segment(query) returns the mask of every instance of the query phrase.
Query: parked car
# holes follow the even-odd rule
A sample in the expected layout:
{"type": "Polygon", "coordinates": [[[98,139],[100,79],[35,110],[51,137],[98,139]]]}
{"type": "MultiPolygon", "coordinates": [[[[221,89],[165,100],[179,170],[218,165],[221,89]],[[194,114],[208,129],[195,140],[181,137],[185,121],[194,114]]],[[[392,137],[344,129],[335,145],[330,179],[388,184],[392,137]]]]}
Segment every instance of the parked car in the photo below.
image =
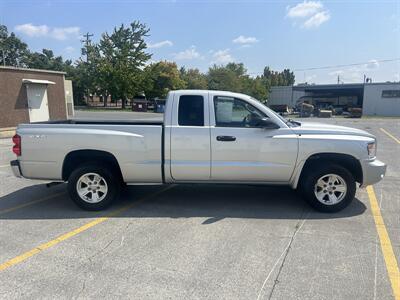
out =
{"type": "Polygon", "coordinates": [[[106,208],[117,198],[121,183],[134,184],[216,183],[288,185],[299,190],[313,207],[323,212],[336,212],[346,207],[354,199],[357,181],[362,188],[382,180],[387,166],[376,158],[376,137],[364,131],[346,127],[286,120],[253,98],[242,94],[221,91],[183,90],[169,92],[163,121],[90,121],[76,120],[54,121],[19,125],[15,137],[13,151],[19,157],[10,163],[15,176],[33,179],[42,179],[68,183],[69,194],[76,204],[87,210],[100,210],[106,208]]]}

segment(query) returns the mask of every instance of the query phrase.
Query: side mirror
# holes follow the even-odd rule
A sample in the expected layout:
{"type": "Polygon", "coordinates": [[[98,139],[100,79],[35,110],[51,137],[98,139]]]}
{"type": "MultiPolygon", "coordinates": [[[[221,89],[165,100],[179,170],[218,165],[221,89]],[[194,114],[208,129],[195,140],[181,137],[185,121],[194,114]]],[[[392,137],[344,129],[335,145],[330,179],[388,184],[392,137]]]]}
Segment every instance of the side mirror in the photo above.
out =
{"type": "Polygon", "coordinates": [[[281,127],[279,126],[271,120],[268,118],[263,118],[259,120],[259,126],[266,129],[277,129],[281,127]]]}

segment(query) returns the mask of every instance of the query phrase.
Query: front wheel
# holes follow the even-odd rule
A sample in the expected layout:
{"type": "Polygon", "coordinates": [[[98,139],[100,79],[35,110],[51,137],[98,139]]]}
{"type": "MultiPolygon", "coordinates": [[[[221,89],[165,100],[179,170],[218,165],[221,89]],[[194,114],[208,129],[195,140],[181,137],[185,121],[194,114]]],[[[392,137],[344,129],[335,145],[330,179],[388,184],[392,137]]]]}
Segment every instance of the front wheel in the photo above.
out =
{"type": "Polygon", "coordinates": [[[68,180],[68,191],[72,200],[80,207],[86,210],[90,210],[95,211],[102,210],[110,206],[117,197],[119,193],[119,183],[117,180],[118,177],[109,169],[101,164],[91,163],[79,167],[72,172],[68,180]]]}
{"type": "Polygon", "coordinates": [[[306,174],[301,185],[302,192],[307,202],[318,211],[325,212],[337,212],[348,206],[355,197],[356,187],[356,183],[354,177],[347,169],[337,165],[328,165],[326,166],[316,166],[309,169],[306,174]]]}

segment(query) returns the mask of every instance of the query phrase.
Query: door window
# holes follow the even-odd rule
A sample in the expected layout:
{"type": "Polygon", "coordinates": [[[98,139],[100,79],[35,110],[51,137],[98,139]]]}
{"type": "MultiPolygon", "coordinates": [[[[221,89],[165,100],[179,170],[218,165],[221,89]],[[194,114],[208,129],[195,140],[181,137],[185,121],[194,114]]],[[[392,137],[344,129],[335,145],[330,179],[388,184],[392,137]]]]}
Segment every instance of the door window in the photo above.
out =
{"type": "Polygon", "coordinates": [[[203,96],[189,95],[184,95],[179,97],[178,120],[178,124],[181,126],[204,126],[204,100],[203,96]]]}
{"type": "Polygon", "coordinates": [[[245,101],[232,97],[214,96],[214,105],[216,125],[218,127],[246,127],[250,128],[259,127],[259,123],[260,119],[266,118],[265,114],[250,104],[245,101]]]}

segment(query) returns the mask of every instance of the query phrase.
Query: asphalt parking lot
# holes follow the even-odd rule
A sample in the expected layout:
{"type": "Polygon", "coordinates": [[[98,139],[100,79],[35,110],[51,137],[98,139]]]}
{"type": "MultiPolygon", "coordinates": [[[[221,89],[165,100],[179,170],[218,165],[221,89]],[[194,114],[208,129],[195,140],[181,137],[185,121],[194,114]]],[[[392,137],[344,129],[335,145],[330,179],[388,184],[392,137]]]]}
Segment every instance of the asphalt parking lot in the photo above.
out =
{"type": "Polygon", "coordinates": [[[370,190],[359,189],[351,206],[337,214],[323,214],[311,210],[294,191],[285,187],[264,187],[229,185],[188,185],[133,187],[125,189],[118,203],[104,213],[80,211],[68,198],[65,183],[47,189],[44,182],[13,178],[8,163],[13,157],[10,140],[0,140],[0,297],[9,299],[22,298],[89,298],[180,299],[400,299],[400,278],[396,278],[400,256],[400,119],[340,119],[313,119],[309,121],[327,122],[364,129],[376,135],[378,139],[378,158],[388,164],[387,176],[370,190]],[[379,207],[373,207],[375,194],[379,207]]]}

